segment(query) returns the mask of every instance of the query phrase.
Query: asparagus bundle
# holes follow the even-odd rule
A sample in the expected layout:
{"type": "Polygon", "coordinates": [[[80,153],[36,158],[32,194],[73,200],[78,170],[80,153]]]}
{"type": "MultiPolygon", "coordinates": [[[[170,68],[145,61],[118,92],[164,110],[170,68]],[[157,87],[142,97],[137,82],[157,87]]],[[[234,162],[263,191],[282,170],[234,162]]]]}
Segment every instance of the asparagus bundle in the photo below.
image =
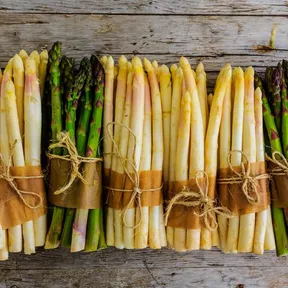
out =
{"type": "MultiPolygon", "coordinates": [[[[253,174],[263,174],[266,178],[264,162],[265,161],[264,152],[263,124],[262,115],[262,97],[260,88],[254,91],[254,71],[252,67],[247,68],[244,74],[240,66],[233,70],[233,81],[229,92],[225,94],[220,136],[220,171],[221,177],[229,179],[228,174],[237,170],[230,171],[230,167],[241,167],[243,161],[250,166],[253,174]],[[231,112],[232,94],[233,96],[233,108],[231,112]],[[232,131],[231,137],[229,132],[232,131]]],[[[271,222],[268,217],[270,209],[267,196],[265,182],[261,183],[255,184],[259,198],[257,203],[247,202],[252,199],[240,199],[243,195],[243,190],[239,193],[231,186],[221,187],[221,181],[219,188],[220,199],[237,215],[228,220],[219,215],[220,241],[222,251],[226,253],[249,252],[253,252],[257,254],[264,254],[264,249],[272,250],[274,246],[274,242],[269,235],[271,235],[271,222]],[[228,202],[235,202],[235,206],[228,202]],[[229,200],[232,194],[234,199],[229,200]],[[232,189],[231,195],[228,190],[232,189]],[[261,194],[263,189],[265,194],[261,194]]]]}
{"type": "MultiPolygon", "coordinates": [[[[105,89],[108,97],[113,100],[113,91],[115,91],[115,103],[114,118],[111,108],[113,104],[112,100],[110,105],[104,108],[104,119],[107,119],[104,137],[104,145],[108,142],[104,156],[104,168],[106,163],[106,180],[109,184],[108,192],[107,229],[107,244],[122,249],[141,249],[147,247],[158,249],[166,245],[166,241],[163,214],[163,208],[161,204],[161,177],[163,161],[163,142],[161,96],[158,80],[153,65],[145,58],[143,63],[148,76],[144,72],[141,61],[138,57],[134,57],[131,64],[123,55],[119,60],[119,69],[117,77],[116,88],[112,89],[112,73],[114,72],[112,58],[108,56],[106,64],[106,82],[105,89]],[[138,189],[142,189],[142,195],[138,194],[138,189]],[[107,85],[110,90],[106,90],[107,85]]],[[[163,65],[162,94],[169,98],[169,69],[163,65]]]]}
{"type": "Polygon", "coordinates": [[[8,252],[20,252],[22,249],[22,234],[23,232],[24,253],[27,254],[35,253],[35,247],[43,246],[46,234],[46,196],[43,187],[43,178],[41,170],[41,120],[42,116],[41,109],[41,102],[39,82],[37,75],[37,64],[32,56],[28,57],[27,53],[22,49],[20,53],[25,61],[17,54],[9,61],[3,75],[3,80],[1,84],[1,147],[2,163],[5,176],[9,182],[9,185],[1,187],[1,191],[5,191],[5,189],[14,189],[16,197],[11,200],[6,206],[6,210],[2,220],[9,229],[0,231],[0,248],[1,260],[6,260],[8,257],[8,252]],[[16,184],[14,178],[19,172],[23,182],[16,184]],[[14,176],[6,175],[5,170],[7,167],[14,176]],[[18,212],[9,214],[12,207],[18,212]],[[35,177],[33,187],[29,179],[35,177]],[[20,223],[14,227],[13,223],[20,223]]]}
{"type": "MultiPolygon", "coordinates": [[[[255,86],[261,89],[263,104],[263,116],[268,137],[267,146],[270,157],[276,152],[273,162],[281,160],[281,156],[287,159],[287,126],[286,114],[287,114],[287,75],[287,62],[283,59],[283,64],[279,63],[276,68],[270,67],[266,68],[265,81],[265,89],[259,76],[255,75],[255,86]]],[[[278,256],[287,255],[288,253],[287,245],[288,241],[287,222],[287,217],[285,220],[285,198],[281,199],[281,195],[286,195],[285,184],[285,175],[273,175],[273,168],[271,174],[275,182],[271,182],[272,196],[272,211],[273,225],[275,237],[277,254],[278,256]]],[[[271,231],[266,233],[267,238],[271,235],[271,231]]],[[[268,224],[270,215],[268,212],[268,224]]],[[[265,240],[265,246],[267,246],[266,239],[265,240]]]]}
{"type": "Polygon", "coordinates": [[[69,167],[65,171],[65,165],[58,162],[51,163],[51,184],[50,199],[54,206],[52,220],[46,240],[45,249],[55,248],[60,244],[64,247],[71,248],[71,252],[84,251],[95,251],[106,246],[103,225],[103,215],[101,204],[100,167],[97,163],[100,154],[99,145],[101,132],[104,82],[104,72],[102,66],[96,57],[92,54],[91,59],[83,58],[77,72],[74,67],[74,61],[64,56],[61,59],[61,43],[56,42],[49,53],[53,56],[49,64],[50,70],[47,76],[50,80],[52,115],[51,127],[52,133],[52,141],[56,143],[55,147],[52,152],[52,157],[62,156],[69,157],[73,162],[71,151],[75,149],[76,156],[81,162],[76,171],[69,172],[73,164],[68,162],[69,167]],[[64,149],[59,146],[56,141],[60,141],[64,124],[68,140],[64,149]],[[55,195],[59,189],[64,191],[71,189],[69,195],[60,196],[55,195]],[[55,175],[54,169],[58,165],[64,165],[59,176],[55,175]],[[70,178],[74,172],[81,179],[70,178]],[[63,177],[66,182],[59,185],[63,177]]]}

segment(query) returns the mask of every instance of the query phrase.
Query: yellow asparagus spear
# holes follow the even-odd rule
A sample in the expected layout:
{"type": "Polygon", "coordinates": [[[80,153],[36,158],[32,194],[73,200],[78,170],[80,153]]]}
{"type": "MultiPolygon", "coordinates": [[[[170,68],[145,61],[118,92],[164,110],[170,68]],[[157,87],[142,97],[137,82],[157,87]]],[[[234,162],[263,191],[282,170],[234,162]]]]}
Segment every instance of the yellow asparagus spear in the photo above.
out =
{"type": "Polygon", "coordinates": [[[40,56],[38,52],[39,51],[34,50],[29,56],[30,57],[33,59],[34,59],[36,67],[36,74],[39,79],[39,70],[40,60],[40,56]]]}
{"type": "Polygon", "coordinates": [[[28,55],[26,51],[25,50],[21,50],[18,54],[21,58],[24,64],[25,64],[25,62],[28,57],[28,55]]]}

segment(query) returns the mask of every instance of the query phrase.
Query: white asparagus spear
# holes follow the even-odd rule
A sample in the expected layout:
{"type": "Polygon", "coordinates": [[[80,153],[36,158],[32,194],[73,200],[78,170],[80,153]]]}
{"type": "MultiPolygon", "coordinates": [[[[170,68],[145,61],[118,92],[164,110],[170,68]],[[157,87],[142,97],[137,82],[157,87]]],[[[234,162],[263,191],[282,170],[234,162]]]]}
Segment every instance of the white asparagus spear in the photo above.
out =
{"type": "MultiPolygon", "coordinates": [[[[35,61],[29,57],[25,62],[25,81],[24,104],[24,119],[25,127],[24,125],[25,139],[24,147],[25,153],[25,165],[30,166],[37,166],[41,165],[41,130],[42,124],[41,103],[41,99],[39,83],[36,73],[36,65],[35,61]]],[[[37,247],[45,245],[45,240],[47,229],[47,219],[46,215],[41,215],[38,219],[34,220],[34,230],[35,246],[37,247]]]]}
{"type": "MultiPolygon", "coordinates": [[[[150,86],[151,97],[152,103],[152,160],[151,169],[155,171],[161,171],[163,166],[163,150],[164,146],[163,139],[162,113],[160,92],[157,78],[153,67],[149,60],[148,61],[145,57],[143,61],[145,69],[148,74],[148,78],[150,86]]],[[[150,207],[149,212],[149,247],[153,249],[161,249],[160,224],[160,210],[161,206],[156,206],[154,207],[150,207]]]]}
{"type": "MultiPolygon", "coordinates": [[[[7,127],[9,127],[8,134],[9,138],[9,142],[12,150],[12,155],[14,166],[21,167],[25,166],[25,162],[22,141],[18,122],[17,109],[15,90],[14,84],[13,84],[12,80],[8,80],[5,86],[5,105],[6,113],[7,127]]],[[[23,229],[24,247],[24,254],[30,254],[35,253],[35,245],[34,232],[33,221],[29,221],[22,224],[23,229]]]]}
{"type": "MultiPolygon", "coordinates": [[[[190,136],[191,114],[191,95],[188,90],[182,98],[181,102],[179,122],[178,128],[177,139],[176,157],[175,168],[175,181],[184,181],[188,179],[188,170],[189,148],[190,136]]],[[[174,249],[177,251],[182,252],[186,251],[186,229],[182,228],[174,228],[174,249]]]]}
{"type": "MultiPolygon", "coordinates": [[[[127,163],[127,169],[129,173],[139,172],[142,147],[143,128],[144,120],[144,102],[145,96],[144,77],[144,73],[142,65],[140,58],[136,57],[132,58],[133,79],[132,102],[131,115],[130,128],[136,137],[129,136],[128,150],[127,155],[128,162],[127,163]],[[136,170],[135,172],[129,162],[134,164],[136,170]]],[[[126,249],[134,249],[135,217],[135,208],[130,207],[124,217],[123,221],[125,221],[127,225],[124,225],[123,229],[124,243],[126,249]]]]}
{"type": "Polygon", "coordinates": [[[26,51],[22,49],[23,50],[19,51],[18,55],[20,56],[23,62],[23,65],[28,57],[29,57],[26,51]]]}
{"type": "MultiPolygon", "coordinates": [[[[170,68],[171,73],[172,77],[172,93],[171,116],[171,121],[170,144],[170,150],[169,177],[169,181],[175,181],[175,166],[176,158],[177,138],[178,128],[180,113],[180,109],[182,93],[182,88],[183,74],[182,69],[175,64],[173,64],[170,68]]],[[[167,226],[166,230],[168,246],[173,248],[174,244],[174,228],[167,226]]]]}
{"type": "Polygon", "coordinates": [[[196,70],[196,80],[198,95],[200,103],[201,109],[202,120],[204,129],[204,133],[206,133],[206,131],[208,120],[208,110],[207,93],[206,78],[206,74],[204,68],[204,66],[202,62],[200,62],[197,67],[196,70]]]}
{"type": "MultiPolygon", "coordinates": [[[[231,66],[226,64],[223,70],[222,68],[223,73],[219,79],[213,98],[212,104],[210,112],[208,126],[206,135],[205,140],[205,171],[209,178],[215,178],[217,173],[217,161],[218,139],[222,114],[223,102],[225,94],[226,88],[230,80],[232,75],[231,66]]],[[[201,249],[211,249],[211,235],[210,231],[206,228],[202,228],[201,233],[201,249]]]]}
{"type": "MultiPolygon", "coordinates": [[[[265,162],[264,142],[263,131],[263,124],[262,101],[262,93],[259,87],[255,90],[254,97],[254,112],[255,118],[256,140],[256,162],[265,162]]],[[[263,254],[264,252],[265,235],[267,226],[267,221],[268,211],[269,207],[267,209],[256,214],[255,233],[254,237],[253,252],[256,254],[263,254]]]]}
{"type": "MultiPolygon", "coordinates": [[[[233,72],[234,102],[233,107],[232,130],[232,135],[231,150],[242,150],[243,127],[244,109],[244,89],[245,91],[244,82],[244,75],[243,71],[240,67],[236,67],[233,72]]],[[[228,220],[229,226],[228,224],[227,245],[227,251],[233,253],[237,253],[238,240],[239,228],[239,216],[235,216],[228,220]]],[[[236,167],[241,165],[241,153],[233,153],[231,157],[231,165],[236,167]]]]}
{"type": "Polygon", "coordinates": [[[269,205],[268,209],[267,218],[267,224],[265,236],[264,249],[267,250],[275,250],[276,248],[275,240],[274,235],[272,219],[271,211],[271,207],[269,205]]]}
{"type": "MultiPolygon", "coordinates": [[[[244,77],[245,81],[244,111],[243,136],[243,151],[247,157],[251,164],[256,162],[256,140],[255,127],[254,104],[254,71],[252,67],[248,67],[245,71],[244,77]]],[[[252,252],[253,246],[255,226],[255,213],[248,213],[240,216],[239,238],[238,241],[238,252],[252,252]]]]}
{"type": "MultiPolygon", "coordinates": [[[[231,128],[232,124],[231,117],[231,84],[232,80],[230,80],[226,88],[223,104],[222,116],[221,121],[220,129],[219,160],[220,163],[219,168],[222,169],[226,169],[229,167],[227,161],[227,156],[230,151],[231,143],[231,128]]],[[[220,239],[220,246],[222,251],[226,253],[227,252],[227,247],[226,243],[228,228],[228,219],[222,215],[218,215],[218,219],[220,239]]]]}
{"type": "MultiPolygon", "coordinates": [[[[36,67],[36,70],[37,78],[39,78],[39,73],[40,57],[39,52],[36,50],[34,50],[34,52],[33,50],[29,56],[30,58],[34,59],[36,67]]],[[[25,65],[25,62],[24,63],[25,65]]]]}
{"type": "MultiPolygon", "coordinates": [[[[142,150],[140,164],[140,171],[147,171],[151,170],[152,148],[152,119],[151,102],[150,89],[148,80],[146,75],[144,75],[145,92],[144,115],[144,124],[143,133],[142,150]]],[[[148,245],[149,221],[149,207],[142,207],[142,220],[140,224],[136,229],[135,238],[135,249],[141,249],[146,248],[148,245]]],[[[140,215],[141,215],[139,206],[136,209],[136,223],[139,223],[140,219],[140,215]]]]}
{"type": "Polygon", "coordinates": [[[9,257],[8,247],[7,234],[7,229],[1,231],[3,231],[2,239],[3,243],[2,249],[1,247],[0,251],[0,261],[4,261],[8,259],[9,257]]]}
{"type": "MultiPolygon", "coordinates": [[[[1,134],[0,138],[1,140],[0,147],[3,161],[4,165],[8,166],[9,162],[10,149],[6,115],[7,113],[5,106],[5,87],[7,83],[12,77],[12,72],[13,58],[11,58],[8,63],[5,69],[2,80],[1,91],[1,111],[0,109],[1,117],[0,121],[1,129],[1,134]]],[[[17,225],[8,229],[8,244],[9,252],[22,252],[22,229],[21,225],[17,225]]],[[[12,163],[9,164],[12,165],[12,163]]]]}
{"type": "MultiPolygon", "coordinates": [[[[198,171],[204,171],[204,139],[206,127],[204,127],[202,119],[203,115],[202,116],[203,111],[201,106],[200,99],[198,98],[196,93],[190,94],[191,100],[191,114],[190,137],[190,146],[189,169],[189,179],[195,179],[198,171]]],[[[189,250],[200,250],[200,241],[201,229],[186,229],[186,248],[189,250]]],[[[205,119],[207,114],[204,114],[205,119]]],[[[203,86],[201,89],[205,90],[203,86]]],[[[206,86],[206,80],[205,83],[206,86]]]]}
{"type": "Polygon", "coordinates": [[[48,52],[45,48],[40,54],[39,74],[39,78],[40,92],[41,98],[43,98],[45,86],[45,80],[47,72],[48,56],[48,52]]]}
{"type": "MultiPolygon", "coordinates": [[[[132,96],[132,91],[133,77],[132,66],[131,62],[127,62],[127,79],[125,103],[124,107],[124,111],[121,122],[123,126],[121,129],[121,135],[119,145],[119,153],[122,157],[118,159],[116,168],[116,172],[120,174],[124,174],[125,160],[123,163],[122,159],[126,159],[127,155],[129,136],[129,130],[123,127],[130,127],[131,114],[132,96]]],[[[112,208],[108,208],[112,211],[112,216],[111,220],[107,215],[107,225],[109,225],[107,228],[107,241],[109,240],[108,245],[110,246],[114,245],[112,238],[114,242],[114,229],[115,231],[115,247],[119,249],[124,249],[123,232],[123,225],[121,213],[121,210],[114,210],[114,212],[112,208]],[[114,221],[113,218],[113,212],[114,214],[114,221]]]]}

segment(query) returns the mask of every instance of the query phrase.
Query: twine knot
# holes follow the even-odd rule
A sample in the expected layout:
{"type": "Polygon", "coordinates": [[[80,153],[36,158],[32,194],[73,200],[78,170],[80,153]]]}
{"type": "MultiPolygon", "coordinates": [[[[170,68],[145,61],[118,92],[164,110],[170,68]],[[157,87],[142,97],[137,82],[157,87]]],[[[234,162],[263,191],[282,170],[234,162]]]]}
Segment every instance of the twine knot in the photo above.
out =
{"type": "Polygon", "coordinates": [[[258,205],[260,202],[260,195],[258,191],[258,185],[257,181],[264,179],[270,179],[270,175],[266,173],[263,173],[255,176],[251,175],[251,163],[248,158],[248,157],[243,151],[239,150],[231,150],[227,156],[227,162],[230,169],[236,176],[229,177],[225,178],[221,178],[217,181],[219,185],[220,184],[242,184],[241,189],[247,200],[249,204],[254,205],[258,205]],[[234,153],[240,153],[245,159],[247,164],[246,167],[242,161],[241,165],[241,172],[236,171],[234,167],[232,166],[231,162],[231,158],[234,153]]]}
{"type": "Polygon", "coordinates": [[[170,213],[175,205],[182,205],[188,207],[200,207],[200,213],[193,212],[195,215],[203,218],[205,226],[208,230],[213,231],[217,229],[218,225],[217,220],[215,214],[222,215],[230,219],[233,215],[229,209],[225,207],[214,207],[215,202],[208,195],[209,183],[209,179],[207,174],[203,171],[198,171],[196,174],[195,179],[198,191],[190,191],[187,187],[183,187],[182,192],[178,193],[170,200],[166,210],[165,219],[165,225],[167,226],[170,213]],[[204,185],[200,185],[200,179],[204,179],[204,185]]]}
{"type": "Polygon", "coordinates": [[[100,158],[96,158],[82,157],[78,155],[77,149],[75,145],[71,139],[68,132],[60,132],[57,136],[58,142],[53,144],[49,145],[48,150],[50,151],[56,148],[65,148],[67,151],[67,155],[61,156],[63,155],[59,155],[47,153],[47,157],[50,159],[60,159],[65,161],[69,161],[71,165],[71,171],[69,181],[63,186],[55,191],[54,192],[55,196],[63,193],[70,188],[76,178],[80,179],[81,182],[85,185],[90,185],[86,180],[81,173],[80,169],[79,169],[82,163],[95,163],[103,160],[100,158]]]}

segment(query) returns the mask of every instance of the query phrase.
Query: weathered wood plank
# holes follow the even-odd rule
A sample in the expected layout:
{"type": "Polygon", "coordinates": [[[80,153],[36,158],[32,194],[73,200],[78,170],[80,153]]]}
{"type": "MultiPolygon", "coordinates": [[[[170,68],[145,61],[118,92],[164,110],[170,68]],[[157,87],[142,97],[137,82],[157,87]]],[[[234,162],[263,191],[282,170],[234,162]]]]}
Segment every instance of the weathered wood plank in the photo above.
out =
{"type": "Polygon", "coordinates": [[[52,267],[55,269],[73,269],[79,267],[89,267],[95,269],[101,268],[114,269],[121,267],[125,267],[128,269],[139,268],[145,268],[146,264],[154,268],[172,269],[177,268],[195,268],[199,267],[206,268],[220,267],[224,268],[239,267],[256,267],[254,268],[284,267],[288,265],[288,258],[277,258],[274,252],[267,252],[261,256],[257,256],[249,254],[241,254],[237,255],[233,254],[224,254],[217,250],[207,251],[195,251],[187,253],[178,253],[169,249],[155,250],[146,249],[139,251],[118,250],[113,248],[104,250],[93,253],[71,253],[62,249],[50,250],[38,249],[36,255],[29,256],[21,254],[10,254],[8,261],[0,262],[0,270],[5,269],[11,270],[20,268],[28,270],[39,269],[48,270],[52,267]]]}
{"type": "Polygon", "coordinates": [[[169,287],[173,288],[179,287],[183,288],[188,287],[213,287],[217,288],[244,287],[259,287],[264,288],[279,287],[288,287],[288,278],[287,280],[288,267],[275,268],[275,267],[264,268],[260,270],[254,267],[234,268],[179,268],[171,269],[155,268],[147,266],[144,268],[131,268],[119,267],[113,270],[105,268],[94,269],[88,266],[75,269],[55,270],[52,265],[50,270],[42,270],[41,268],[37,270],[4,270],[0,271],[0,287],[15,287],[28,288],[33,287],[42,288],[79,287],[83,288],[88,287],[114,288],[135,287],[169,287]]]}
{"type": "Polygon", "coordinates": [[[32,1],[26,0],[2,0],[0,6],[2,10],[22,12],[45,13],[86,13],[90,14],[94,13],[105,14],[170,14],[203,15],[240,15],[288,15],[287,1],[283,0],[240,0],[236,1],[230,0],[206,0],[196,1],[184,0],[180,1],[160,0],[150,0],[134,1],[122,0],[106,1],[84,0],[80,1],[74,0],[61,0],[63,1],[51,0],[47,1],[37,0],[32,1]]]}
{"type": "Polygon", "coordinates": [[[279,23],[276,41],[276,48],[280,51],[287,51],[288,27],[288,17],[282,17],[276,18],[272,17],[252,17],[248,16],[242,17],[236,16],[232,17],[216,16],[150,16],[116,15],[112,16],[86,15],[56,15],[38,14],[34,16],[27,14],[0,13],[0,44],[1,58],[7,60],[15,52],[22,48],[29,50],[49,46],[56,40],[63,41],[64,50],[77,57],[93,52],[100,53],[107,53],[166,54],[196,56],[249,55],[262,56],[258,46],[268,44],[272,27],[275,22],[279,23]]]}

